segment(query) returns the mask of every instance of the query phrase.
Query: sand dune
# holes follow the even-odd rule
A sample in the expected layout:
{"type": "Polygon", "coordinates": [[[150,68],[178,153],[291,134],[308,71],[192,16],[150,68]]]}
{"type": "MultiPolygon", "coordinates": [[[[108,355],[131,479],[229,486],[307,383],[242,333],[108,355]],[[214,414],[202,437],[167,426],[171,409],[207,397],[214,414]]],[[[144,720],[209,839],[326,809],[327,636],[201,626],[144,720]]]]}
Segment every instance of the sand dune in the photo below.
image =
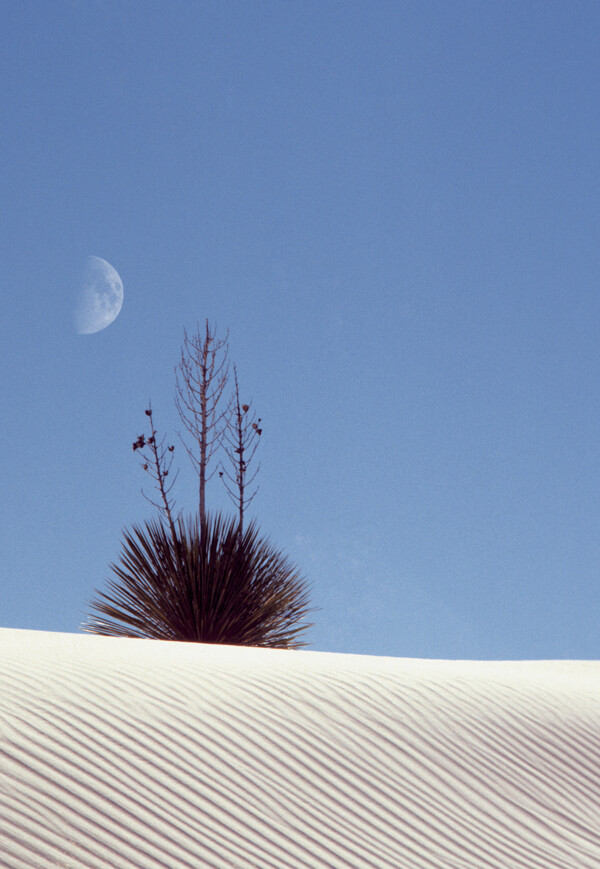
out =
{"type": "Polygon", "coordinates": [[[445,662],[187,644],[11,630],[0,630],[0,865],[10,867],[104,867],[259,869],[338,867],[426,869],[598,869],[600,862],[600,662],[445,662]]]}

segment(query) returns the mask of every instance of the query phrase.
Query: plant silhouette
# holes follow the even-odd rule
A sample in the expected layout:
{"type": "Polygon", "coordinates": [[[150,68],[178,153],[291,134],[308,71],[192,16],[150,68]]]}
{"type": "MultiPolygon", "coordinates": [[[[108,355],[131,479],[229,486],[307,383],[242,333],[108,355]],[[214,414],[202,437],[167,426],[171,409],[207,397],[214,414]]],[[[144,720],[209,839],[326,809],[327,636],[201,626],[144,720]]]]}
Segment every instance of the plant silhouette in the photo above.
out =
{"type": "Polygon", "coordinates": [[[175,446],[158,437],[151,404],[145,411],[151,433],[138,435],[131,447],[140,455],[142,468],[152,478],[157,494],[154,499],[142,493],[158,511],[158,518],[125,530],[120,562],[111,565],[114,576],[105,592],[97,592],[83,629],[95,634],[295,649],[303,646],[302,633],[311,625],[305,620],[310,610],[307,582],[286,557],[260,536],[255,522],[244,525],[245,509],[255,496],[256,488],[248,497],[248,488],[254,481],[258,469],[248,477],[248,467],[255,454],[262,431],[260,419],[249,413],[251,404],[241,404],[237,371],[234,366],[235,391],[223,410],[221,402],[228,378],[228,340],[218,340],[207,320],[204,332],[185,333],[180,364],[176,372],[176,406],[193,445],[183,444],[199,479],[199,512],[187,520],[176,512],[172,491],[177,475],[170,476],[175,446]],[[206,508],[207,465],[218,449],[224,450],[229,465],[221,465],[220,475],[237,510],[237,517],[212,516],[206,508]]]}
{"type": "Polygon", "coordinates": [[[300,636],[310,625],[304,621],[309,610],[307,583],[285,556],[260,537],[254,523],[250,523],[240,536],[236,519],[208,515],[202,535],[198,517],[187,521],[177,520],[175,540],[164,523],[152,520],[125,533],[120,563],[111,565],[117,579],[109,580],[107,592],[98,595],[84,629],[92,633],[126,637],[145,637],[158,639],[287,648],[292,649],[305,645],[300,636]]]}

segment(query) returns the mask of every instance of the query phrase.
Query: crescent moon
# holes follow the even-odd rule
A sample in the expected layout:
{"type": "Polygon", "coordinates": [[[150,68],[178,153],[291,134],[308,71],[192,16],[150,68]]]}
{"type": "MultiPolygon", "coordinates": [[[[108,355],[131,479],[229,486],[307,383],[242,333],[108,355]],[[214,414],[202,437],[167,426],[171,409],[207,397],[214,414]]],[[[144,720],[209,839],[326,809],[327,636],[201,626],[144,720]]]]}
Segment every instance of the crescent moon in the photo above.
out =
{"type": "Polygon", "coordinates": [[[123,302],[123,283],[116,269],[104,259],[96,256],[90,256],[85,270],[74,319],[76,331],[80,334],[91,334],[99,331],[110,325],[116,318],[121,310],[123,302]]]}

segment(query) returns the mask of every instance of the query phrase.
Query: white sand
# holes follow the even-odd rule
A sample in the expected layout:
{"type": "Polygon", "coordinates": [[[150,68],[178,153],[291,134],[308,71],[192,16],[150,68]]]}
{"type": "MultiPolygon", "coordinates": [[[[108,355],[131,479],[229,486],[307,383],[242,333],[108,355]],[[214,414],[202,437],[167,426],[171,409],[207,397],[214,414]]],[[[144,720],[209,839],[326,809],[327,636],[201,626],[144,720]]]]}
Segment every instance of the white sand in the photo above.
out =
{"type": "Polygon", "coordinates": [[[106,867],[256,869],[343,867],[458,869],[600,869],[600,662],[443,662],[187,644],[0,629],[0,865],[10,867],[106,867]]]}

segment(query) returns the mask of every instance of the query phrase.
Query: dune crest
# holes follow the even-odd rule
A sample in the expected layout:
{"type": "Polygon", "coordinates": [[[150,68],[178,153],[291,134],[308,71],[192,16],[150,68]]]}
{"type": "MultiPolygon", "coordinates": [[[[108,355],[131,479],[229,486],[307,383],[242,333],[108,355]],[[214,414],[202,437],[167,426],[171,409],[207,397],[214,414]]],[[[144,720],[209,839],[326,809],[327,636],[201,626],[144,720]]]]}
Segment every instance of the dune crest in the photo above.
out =
{"type": "Polygon", "coordinates": [[[0,866],[33,867],[276,869],[323,867],[389,869],[597,869],[600,865],[600,662],[480,662],[432,661],[161,642],[3,629],[0,634],[0,866]]]}

